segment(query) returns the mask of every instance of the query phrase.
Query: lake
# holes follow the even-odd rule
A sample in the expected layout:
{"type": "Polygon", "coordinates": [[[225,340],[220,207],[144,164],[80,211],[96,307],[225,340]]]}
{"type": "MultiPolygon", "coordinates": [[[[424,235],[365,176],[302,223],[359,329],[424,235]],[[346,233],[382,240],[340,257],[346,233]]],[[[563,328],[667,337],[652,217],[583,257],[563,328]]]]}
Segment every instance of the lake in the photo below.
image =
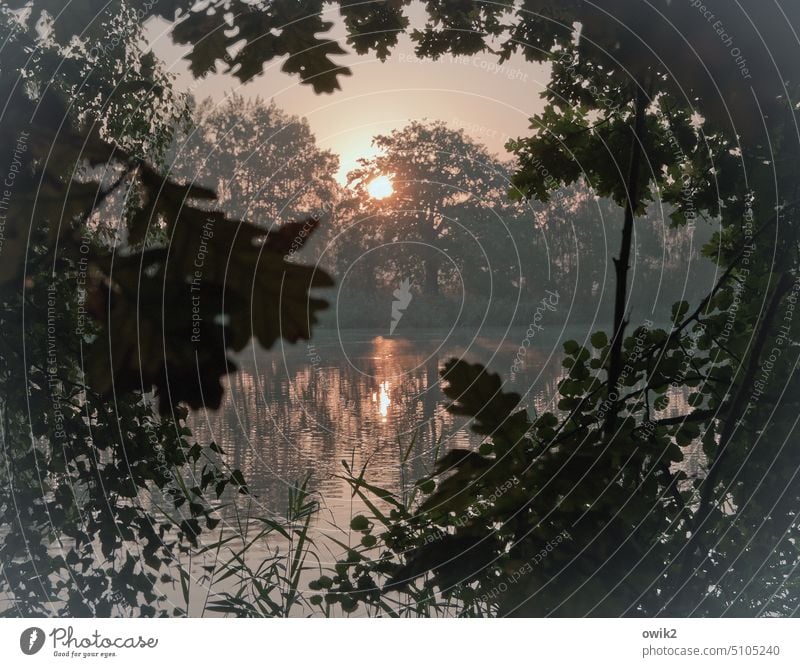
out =
{"type": "Polygon", "coordinates": [[[310,473],[310,483],[328,509],[338,516],[341,503],[349,506],[348,484],[336,477],[343,472],[342,459],[358,470],[366,464],[368,481],[397,492],[404,484],[427,473],[440,450],[477,445],[481,439],[470,431],[467,419],[448,414],[440,385],[439,370],[448,359],[455,357],[485,364],[506,379],[509,388],[523,395],[523,404],[539,411],[553,407],[558,379],[562,376],[560,333],[525,349],[521,370],[509,381],[511,368],[525,334],[524,329],[473,337],[451,332],[420,331],[412,338],[365,331],[324,332],[311,342],[264,351],[253,347],[236,357],[239,371],[228,379],[221,409],[194,413],[191,425],[200,441],[214,440],[225,451],[229,464],[242,470],[263,511],[281,513],[285,508],[288,488],[310,473]],[[406,465],[400,464],[407,453],[406,465]]]}
{"type": "MultiPolygon", "coordinates": [[[[536,337],[519,353],[527,329],[497,330],[473,337],[458,331],[416,331],[413,336],[391,336],[386,332],[349,330],[319,332],[312,342],[280,346],[268,351],[252,347],[237,356],[238,372],[226,379],[226,392],[220,410],[194,412],[190,424],[200,442],[214,441],[225,451],[227,464],[242,470],[255,498],[244,511],[250,517],[283,517],[286,512],[290,489],[305,476],[322,509],[311,525],[322,567],[331,568],[342,551],[333,539],[350,544],[349,521],[364,508],[342,478],[344,459],[356,473],[366,466],[365,480],[398,494],[430,471],[437,457],[448,448],[477,446],[481,438],[470,431],[468,419],[451,415],[440,385],[439,370],[450,357],[483,363],[506,380],[506,387],[522,395],[521,403],[533,413],[555,408],[558,382],[565,372],[561,365],[563,341],[573,338],[588,346],[588,336],[599,327],[552,327],[536,337]],[[511,370],[516,358],[518,365],[512,380],[511,370]]],[[[291,544],[274,537],[249,549],[247,560],[255,565],[266,552],[289,551],[291,544]]],[[[209,592],[207,584],[196,580],[190,606],[196,616],[209,592]]],[[[673,393],[666,417],[686,410],[685,397],[673,393]]],[[[229,536],[242,530],[228,515],[222,530],[229,536]]],[[[229,590],[229,584],[213,584],[213,591],[229,590]]],[[[681,465],[692,467],[698,462],[690,460],[681,465]]],[[[178,602],[175,589],[169,597],[178,602]]],[[[196,562],[191,569],[199,573],[196,562]]]]}
{"type": "MultiPolygon", "coordinates": [[[[538,412],[555,408],[558,381],[565,371],[561,365],[563,341],[573,337],[581,343],[591,332],[587,327],[550,328],[518,354],[527,330],[517,329],[472,336],[459,332],[419,331],[412,337],[365,331],[322,332],[311,342],[280,346],[268,351],[253,346],[236,357],[239,371],[228,378],[222,408],[194,413],[191,425],[201,442],[215,441],[226,452],[229,465],[242,470],[257,499],[257,507],[268,514],[284,512],[289,488],[309,473],[311,488],[318,493],[325,507],[337,516],[350,501],[349,486],[336,476],[343,473],[342,461],[347,460],[356,471],[366,464],[368,481],[395,492],[410,480],[418,479],[429,471],[439,450],[476,445],[481,439],[470,431],[467,419],[447,413],[447,402],[440,387],[439,368],[452,357],[483,363],[492,371],[500,374],[509,389],[522,395],[522,405],[538,412]],[[522,368],[510,379],[515,357],[522,368]],[[400,465],[407,452],[407,464],[400,465]]],[[[668,414],[679,414],[685,403],[680,396],[673,396],[668,414]]]]}

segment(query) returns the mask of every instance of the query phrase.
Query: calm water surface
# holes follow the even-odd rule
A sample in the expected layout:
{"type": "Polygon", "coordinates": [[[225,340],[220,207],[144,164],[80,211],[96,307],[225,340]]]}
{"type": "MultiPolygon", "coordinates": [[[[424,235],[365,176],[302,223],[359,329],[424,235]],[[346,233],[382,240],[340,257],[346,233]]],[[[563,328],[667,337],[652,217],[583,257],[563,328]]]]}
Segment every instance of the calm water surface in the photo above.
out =
{"type": "MultiPolygon", "coordinates": [[[[472,338],[446,332],[422,331],[413,337],[391,337],[370,332],[351,331],[318,335],[311,344],[277,347],[269,352],[251,347],[237,358],[240,371],[230,377],[223,404],[219,411],[202,411],[193,415],[193,428],[200,441],[216,441],[226,453],[229,464],[242,470],[263,511],[283,513],[289,488],[308,474],[325,507],[337,516],[350,507],[349,486],[336,476],[343,473],[342,460],[358,471],[366,464],[366,479],[393,492],[428,472],[438,453],[449,448],[475,446],[481,439],[470,431],[468,420],[448,414],[438,371],[448,359],[455,357],[486,364],[491,371],[499,373],[508,388],[523,395],[522,405],[537,411],[555,408],[557,383],[565,371],[561,366],[562,342],[572,336],[581,341],[587,332],[556,331],[537,339],[524,351],[522,371],[509,381],[511,367],[525,334],[525,329],[472,338]],[[402,463],[405,452],[409,452],[406,464],[402,463]]],[[[673,397],[670,412],[681,409],[681,397],[673,397]]]]}
{"type": "MultiPolygon", "coordinates": [[[[229,377],[222,407],[217,410],[194,413],[191,425],[201,443],[213,440],[222,447],[231,466],[242,470],[257,501],[246,510],[250,516],[284,516],[290,488],[307,475],[322,509],[313,525],[313,536],[324,566],[332,566],[341,551],[328,536],[348,543],[350,518],[364,510],[340,475],[344,474],[343,460],[357,473],[366,465],[366,481],[398,493],[429,472],[436,459],[448,448],[477,446],[481,438],[470,431],[468,419],[448,414],[438,372],[447,360],[454,357],[482,363],[505,379],[505,387],[522,395],[522,404],[532,412],[555,408],[558,381],[563,375],[562,342],[572,337],[583,344],[589,332],[582,330],[554,330],[534,339],[521,356],[522,368],[511,381],[511,368],[526,334],[524,329],[473,337],[452,332],[422,331],[403,337],[363,331],[318,334],[312,343],[280,347],[267,351],[251,347],[236,358],[239,371],[229,377]]],[[[281,539],[270,539],[268,544],[253,546],[247,556],[255,563],[264,551],[287,550],[281,539]]],[[[686,409],[685,397],[674,394],[665,417],[686,409]]],[[[201,584],[191,605],[199,614],[208,589],[201,584]]],[[[234,522],[228,522],[228,532],[239,531],[234,522]]]]}
{"type": "MultiPolygon", "coordinates": [[[[366,464],[368,481],[397,492],[405,482],[426,475],[440,450],[477,445],[481,440],[470,431],[468,420],[448,414],[438,372],[447,359],[456,357],[483,363],[507,379],[525,331],[471,338],[446,333],[421,332],[415,337],[392,337],[357,331],[317,336],[314,341],[267,351],[251,348],[237,358],[240,371],[229,378],[223,405],[218,411],[202,411],[194,415],[192,427],[201,441],[215,440],[223,449],[230,464],[241,469],[265,511],[281,512],[285,507],[288,488],[309,473],[312,487],[336,515],[338,505],[349,503],[348,485],[336,476],[343,473],[342,460],[359,470],[366,464]],[[406,452],[410,452],[405,465],[401,463],[406,452]]],[[[526,349],[523,370],[507,386],[523,395],[523,404],[540,411],[553,404],[557,382],[562,373],[558,338],[526,349]]]]}

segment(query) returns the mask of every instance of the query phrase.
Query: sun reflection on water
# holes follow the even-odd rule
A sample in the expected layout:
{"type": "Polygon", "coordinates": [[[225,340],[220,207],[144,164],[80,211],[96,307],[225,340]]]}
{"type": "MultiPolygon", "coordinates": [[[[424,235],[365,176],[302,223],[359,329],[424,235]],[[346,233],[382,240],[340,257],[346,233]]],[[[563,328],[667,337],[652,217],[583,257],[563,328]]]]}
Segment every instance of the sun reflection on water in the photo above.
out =
{"type": "Polygon", "coordinates": [[[389,391],[391,387],[391,383],[387,380],[381,382],[379,392],[372,392],[372,401],[377,404],[379,413],[383,421],[385,421],[388,415],[388,409],[391,402],[389,395],[389,391]]]}

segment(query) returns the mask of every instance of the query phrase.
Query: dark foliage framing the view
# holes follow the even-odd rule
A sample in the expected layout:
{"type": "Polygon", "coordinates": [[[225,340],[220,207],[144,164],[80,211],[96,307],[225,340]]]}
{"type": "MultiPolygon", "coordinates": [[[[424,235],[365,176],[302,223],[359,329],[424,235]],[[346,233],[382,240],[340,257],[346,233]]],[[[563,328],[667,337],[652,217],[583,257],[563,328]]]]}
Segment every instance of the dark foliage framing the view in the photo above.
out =
{"type": "MultiPolygon", "coordinates": [[[[797,384],[798,292],[796,62],[790,29],[800,9],[742,3],[759,16],[756,27],[738,5],[713,3],[727,30],[749,52],[747,74],[688,4],[527,0],[523,3],[427,2],[428,24],[412,34],[420,55],[491,53],[553,63],[545,110],[532,120],[532,136],[509,143],[518,160],[511,195],[547,199],[553,188],[578,182],[617,202],[621,221],[612,330],[565,343],[565,376],[553,411],[529,416],[494,373],[456,360],[441,371],[454,412],[468,416],[485,441],[479,451],[449,451],[419,487],[421,503],[405,503],[351,475],[355,493],[378,496],[372,516],[353,519],[362,540],[331,573],[316,580],[314,606],[352,610],[361,602],[389,614],[388,597],[410,593],[421,614],[443,600],[464,614],[577,615],[793,615],[800,606],[797,578],[797,384]],[[635,223],[653,201],[673,205],[675,225],[693,225],[702,212],[720,221],[706,252],[720,266],[716,287],[698,303],[677,302],[670,327],[627,322],[628,274],[635,223]],[[689,413],[664,417],[673,386],[689,389],[689,413]],[[674,465],[699,445],[704,465],[695,479],[674,465]]],[[[332,27],[321,12],[334,4],[345,21],[350,47],[385,58],[407,25],[408,1],[363,3],[283,0],[250,4],[235,0],[108,3],[35,1],[3,4],[1,169],[16,176],[7,202],[0,270],[2,292],[2,531],[0,588],[12,595],[10,614],[107,615],[117,607],[142,615],[157,613],[157,577],[216,520],[205,492],[223,493],[228,484],[247,492],[240,472],[227,469],[217,447],[196,445],[184,424],[185,408],[220,404],[222,376],[233,369],[226,353],[242,349],[253,336],[262,345],[308,338],[320,303],[308,290],[331,283],[327,275],[287,260],[304,222],[270,229],[271,221],[235,221],[214,208],[215,192],[162,174],[160,159],[183,112],[152,56],[136,49],[142,22],[153,15],[171,22],[174,41],[188,45],[191,73],[200,77],[221,67],[245,81],[275,57],[318,92],[332,92],[346,71],[331,60],[343,48],[323,35],[332,27]],[[126,192],[124,214],[110,221],[107,205],[120,190],[126,192]],[[161,491],[165,507],[149,509],[139,497],[145,489],[161,491]],[[155,388],[162,417],[146,396],[155,388]]]]}
{"type": "MultiPolygon", "coordinates": [[[[503,55],[520,47],[528,58],[554,63],[544,112],[532,120],[533,137],[509,143],[519,160],[512,195],[548,198],[552,189],[580,180],[620,205],[622,241],[615,263],[616,295],[613,330],[564,344],[566,376],[560,383],[556,410],[532,417],[518,407],[520,396],[503,391],[500,377],[462,361],[452,361],[441,373],[455,412],[472,417],[474,430],[487,437],[479,452],[451,451],[419,489],[430,495],[415,509],[398,502],[387,522],[382,514],[353,522],[373,547],[377,525],[385,552],[377,571],[365,554],[350,553],[335,578],[320,580],[329,604],[340,596],[380,605],[378,571],[390,577],[387,588],[411,591],[413,600],[457,599],[464,614],[541,615],[793,615],[800,604],[796,567],[798,453],[794,428],[797,411],[797,250],[796,206],[798,138],[792,92],[797,82],[794,64],[755,47],[751,52],[754,100],[740,94],[741,73],[683,6],[663,7],[685,38],[703,46],[694,54],[663,46],[665,27],[637,3],[609,3],[622,24],[598,14],[598,5],[542,2],[512,25],[497,20],[507,10],[488,4],[431,5],[434,25],[417,36],[422,54],[474,53],[488,48],[486,35],[511,34],[503,55]],[[694,225],[703,213],[719,219],[719,230],[704,250],[720,267],[716,286],[698,303],[677,302],[668,328],[627,322],[629,266],[635,222],[654,199],[674,205],[674,224],[694,225]],[[667,417],[670,388],[687,389],[689,412],[667,417]],[[679,464],[692,450],[704,463],[690,479],[679,464]],[[720,98],[703,93],[705,77],[719,87],[720,98]],[[574,43],[574,21],[582,22],[580,41],[574,43]],[[695,58],[709,67],[704,73],[692,65],[695,58]]],[[[718,9],[744,43],[755,44],[742,17],[727,5],[718,9]]],[[[764,15],[758,27],[778,40],[788,28],[783,17],[764,15]]],[[[356,492],[387,493],[367,488],[359,477],[352,479],[356,492]]]]}
{"type": "Polygon", "coordinates": [[[325,303],[308,295],[309,288],[332,284],[327,274],[285,259],[314,229],[316,221],[299,221],[274,228],[231,218],[213,208],[215,192],[162,175],[158,165],[184,112],[151,54],[139,53],[140,17],[128,7],[112,5],[95,17],[70,14],[107,46],[98,51],[66,40],[84,32],[71,25],[64,33],[57,18],[51,30],[37,28],[37,3],[19,15],[4,7],[4,54],[0,80],[4,108],[0,129],[8,184],[3,203],[2,287],[3,487],[2,589],[9,594],[8,614],[110,615],[115,608],[145,615],[155,613],[159,571],[163,584],[171,581],[170,565],[197,542],[198,534],[218,524],[206,494],[220,496],[229,485],[246,491],[240,471],[227,469],[215,445],[199,445],[185,425],[186,407],[219,406],[222,394],[221,377],[235,369],[226,352],[241,350],[252,338],[269,348],[279,336],[291,341],[309,337],[315,314],[325,303]],[[155,389],[160,417],[145,395],[155,389]],[[122,195],[124,209],[109,204],[122,195]],[[24,391],[11,389],[24,379],[24,391]]]}

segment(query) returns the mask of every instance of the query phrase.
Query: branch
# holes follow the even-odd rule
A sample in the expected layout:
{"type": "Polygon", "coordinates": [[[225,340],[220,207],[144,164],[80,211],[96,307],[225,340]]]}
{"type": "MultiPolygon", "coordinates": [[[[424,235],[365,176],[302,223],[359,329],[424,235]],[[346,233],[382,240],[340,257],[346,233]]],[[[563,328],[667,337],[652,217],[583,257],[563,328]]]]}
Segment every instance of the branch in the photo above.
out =
{"type": "Polygon", "coordinates": [[[613,339],[609,355],[609,389],[612,393],[616,389],[621,371],[624,331],[627,324],[624,317],[627,297],[627,276],[629,268],[635,213],[638,203],[639,178],[640,166],[643,153],[642,140],[647,103],[647,99],[644,90],[639,88],[637,92],[628,178],[627,176],[625,211],[620,254],[619,258],[614,258],[616,277],[613,339]]]}
{"type": "MultiPolygon", "coordinates": [[[[625,312],[627,300],[627,280],[633,236],[633,224],[639,201],[640,166],[643,155],[643,146],[642,135],[644,131],[648,98],[643,88],[639,86],[636,91],[635,111],[628,178],[627,176],[625,211],[620,253],[619,257],[613,259],[616,276],[614,320],[613,335],[608,360],[608,385],[609,395],[615,394],[622,370],[623,352],[623,342],[626,325],[625,312]]],[[[605,420],[604,429],[607,439],[613,437],[617,414],[617,404],[615,400],[611,405],[605,420]]]]}

